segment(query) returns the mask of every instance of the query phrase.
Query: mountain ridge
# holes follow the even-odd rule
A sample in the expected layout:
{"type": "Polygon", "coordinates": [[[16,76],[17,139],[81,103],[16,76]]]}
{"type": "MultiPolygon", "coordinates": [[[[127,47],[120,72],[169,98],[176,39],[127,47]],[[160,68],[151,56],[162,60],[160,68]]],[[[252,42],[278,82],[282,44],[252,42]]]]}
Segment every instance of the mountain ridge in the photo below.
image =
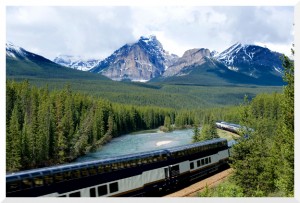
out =
{"type": "MultiPolygon", "coordinates": [[[[163,46],[153,34],[148,37],[141,36],[138,41],[131,43],[127,43],[115,51],[108,57],[102,60],[94,59],[84,61],[81,57],[66,55],[57,56],[53,61],[65,67],[70,67],[77,70],[94,73],[105,76],[107,78],[118,81],[147,82],[158,81],[162,82],[175,81],[182,83],[184,78],[185,83],[204,84],[198,81],[206,81],[203,77],[210,75],[209,77],[215,76],[212,81],[214,81],[218,78],[233,84],[241,83],[244,84],[246,80],[248,84],[263,84],[282,85],[283,68],[280,59],[281,53],[272,51],[267,48],[254,45],[236,43],[221,52],[211,51],[207,48],[197,48],[186,50],[183,55],[179,57],[164,50],[163,46]],[[239,78],[245,78],[241,81],[239,78]]],[[[20,47],[16,46],[11,43],[7,43],[6,54],[8,58],[29,61],[33,58],[35,54],[31,53],[20,47]]],[[[35,59],[41,57],[49,63],[53,62],[37,54],[35,59]]]]}

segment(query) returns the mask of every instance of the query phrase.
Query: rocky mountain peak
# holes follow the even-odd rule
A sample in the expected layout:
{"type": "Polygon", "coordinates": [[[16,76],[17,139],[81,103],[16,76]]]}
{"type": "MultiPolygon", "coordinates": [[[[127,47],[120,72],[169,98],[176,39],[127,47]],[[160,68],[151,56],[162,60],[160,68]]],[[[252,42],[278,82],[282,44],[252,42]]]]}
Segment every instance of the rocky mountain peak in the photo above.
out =
{"type": "Polygon", "coordinates": [[[205,48],[196,48],[192,49],[185,51],[182,57],[177,59],[165,72],[162,76],[167,77],[175,75],[179,73],[183,68],[195,65],[200,65],[204,63],[205,63],[206,59],[204,58],[212,56],[211,55],[210,50],[205,48]]]}
{"type": "Polygon", "coordinates": [[[97,66],[92,69],[91,68],[91,72],[100,73],[114,80],[147,81],[153,78],[160,76],[165,70],[167,66],[177,56],[170,55],[164,50],[162,44],[157,40],[156,36],[152,35],[148,37],[143,36],[135,43],[123,45],[120,49],[116,50],[113,54],[104,60],[100,62],[97,66]]]}
{"type": "Polygon", "coordinates": [[[190,58],[188,59],[195,58],[201,58],[205,56],[208,56],[206,57],[210,56],[210,50],[208,49],[203,48],[199,49],[195,48],[196,49],[192,49],[185,51],[182,57],[183,58],[190,58]]]}

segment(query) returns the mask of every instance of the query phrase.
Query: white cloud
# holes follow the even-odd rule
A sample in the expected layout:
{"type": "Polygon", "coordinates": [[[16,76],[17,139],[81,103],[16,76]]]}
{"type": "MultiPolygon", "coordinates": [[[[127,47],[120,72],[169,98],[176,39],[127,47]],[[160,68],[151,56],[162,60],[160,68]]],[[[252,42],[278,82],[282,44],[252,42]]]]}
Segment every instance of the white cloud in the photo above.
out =
{"type": "Polygon", "coordinates": [[[258,43],[265,44],[272,49],[273,46],[276,51],[283,52],[289,50],[293,41],[293,7],[183,7],[179,6],[165,7],[119,7],[7,7],[7,40],[32,51],[52,59],[59,54],[65,54],[80,55],[87,58],[104,58],[126,43],[134,42],[142,35],[155,34],[167,51],[180,55],[187,49],[204,47],[213,50],[222,51],[237,41],[245,43],[258,43]]]}

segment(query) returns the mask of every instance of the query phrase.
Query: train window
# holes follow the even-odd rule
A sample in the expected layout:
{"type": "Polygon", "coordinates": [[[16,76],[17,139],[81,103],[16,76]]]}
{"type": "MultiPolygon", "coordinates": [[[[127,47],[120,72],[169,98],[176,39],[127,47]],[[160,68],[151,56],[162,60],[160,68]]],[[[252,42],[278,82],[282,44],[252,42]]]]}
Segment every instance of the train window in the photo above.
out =
{"type": "Polygon", "coordinates": [[[97,173],[97,172],[96,168],[92,167],[88,169],[89,174],[92,175],[96,175],[97,173]]]}
{"type": "Polygon", "coordinates": [[[58,173],[54,174],[54,181],[56,182],[60,182],[64,180],[63,177],[62,173],[58,173]]]}
{"type": "Polygon", "coordinates": [[[130,162],[128,160],[126,163],[125,161],[125,166],[126,168],[130,168],[130,162]]]}
{"type": "Polygon", "coordinates": [[[70,173],[72,173],[72,178],[75,179],[80,178],[81,177],[80,172],[80,170],[76,169],[78,170],[74,170],[70,173]]]}
{"type": "Polygon", "coordinates": [[[53,177],[50,175],[45,175],[44,178],[44,184],[47,185],[51,185],[53,182],[53,177]]]}
{"type": "Polygon", "coordinates": [[[76,192],[69,194],[69,197],[80,197],[81,195],[79,190],[78,192],[76,192]]]}
{"type": "Polygon", "coordinates": [[[197,163],[197,167],[200,167],[200,160],[198,160],[197,163]]]}
{"type": "Polygon", "coordinates": [[[114,183],[109,184],[109,189],[110,193],[113,193],[118,191],[119,190],[118,187],[118,182],[114,182],[114,183]]]}
{"type": "Polygon", "coordinates": [[[208,164],[208,158],[205,158],[205,164],[208,164]]]}
{"type": "Polygon", "coordinates": [[[87,168],[83,168],[82,170],[81,168],[81,173],[82,177],[84,177],[89,176],[87,168]]]}
{"type": "Polygon", "coordinates": [[[90,197],[96,197],[96,192],[95,188],[90,188],[90,197]]]}
{"type": "Polygon", "coordinates": [[[27,188],[31,188],[32,186],[32,179],[26,178],[27,179],[23,179],[22,182],[22,187],[23,189],[27,188]]]}
{"type": "Polygon", "coordinates": [[[138,165],[140,165],[142,164],[142,159],[138,159],[138,163],[137,161],[138,165]]]}
{"type": "Polygon", "coordinates": [[[204,163],[204,159],[201,159],[201,164],[202,166],[206,163],[204,163]]]}
{"type": "Polygon", "coordinates": [[[98,189],[98,196],[102,196],[107,194],[108,193],[107,189],[107,185],[101,185],[103,186],[99,186],[98,189]]]}
{"type": "Polygon", "coordinates": [[[65,180],[69,180],[72,179],[72,175],[71,171],[64,171],[63,174],[65,180]]]}
{"type": "Polygon", "coordinates": [[[147,164],[147,159],[145,158],[143,158],[142,161],[143,164],[147,164]]]}
{"type": "Polygon", "coordinates": [[[59,195],[61,196],[57,196],[60,197],[66,197],[66,195],[59,195]]]}
{"type": "Polygon", "coordinates": [[[134,159],[131,163],[131,166],[134,167],[136,166],[136,163],[134,159]]]}
{"type": "Polygon", "coordinates": [[[194,162],[191,162],[190,165],[190,169],[194,169],[194,162]]]}
{"type": "Polygon", "coordinates": [[[112,170],[118,170],[118,168],[117,163],[113,163],[115,164],[112,164],[112,170]]]}
{"type": "Polygon", "coordinates": [[[43,185],[44,182],[42,177],[36,177],[32,180],[34,180],[34,183],[36,187],[44,186],[43,185]]]}
{"type": "Polygon", "coordinates": [[[98,172],[99,174],[104,172],[104,167],[105,166],[101,165],[99,166],[98,167],[98,172]]]}
{"type": "Polygon", "coordinates": [[[104,166],[104,171],[106,172],[110,172],[111,170],[111,166],[112,165],[108,164],[104,166]]]}
{"type": "Polygon", "coordinates": [[[20,190],[21,189],[20,185],[21,187],[20,181],[12,181],[14,182],[9,182],[6,184],[6,188],[7,192],[10,192],[20,190]]]}
{"type": "Polygon", "coordinates": [[[122,162],[120,163],[119,164],[119,168],[122,169],[124,168],[124,163],[122,162]]]}
{"type": "Polygon", "coordinates": [[[210,160],[208,160],[210,164],[211,162],[211,157],[207,158],[210,160]]]}

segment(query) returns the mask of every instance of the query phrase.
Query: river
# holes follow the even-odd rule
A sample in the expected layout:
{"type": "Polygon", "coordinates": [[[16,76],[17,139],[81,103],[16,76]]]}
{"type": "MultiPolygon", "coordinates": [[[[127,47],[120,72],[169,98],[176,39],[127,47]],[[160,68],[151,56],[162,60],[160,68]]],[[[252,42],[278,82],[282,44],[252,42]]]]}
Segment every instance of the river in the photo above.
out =
{"type": "Polygon", "coordinates": [[[193,129],[176,130],[171,132],[167,132],[165,133],[160,131],[158,129],[152,130],[142,131],[124,135],[114,138],[108,143],[103,146],[94,152],[89,153],[75,160],[75,162],[80,162],[101,159],[115,156],[140,152],[149,151],[153,150],[166,148],[174,146],[178,146],[192,143],[193,129]]]}

